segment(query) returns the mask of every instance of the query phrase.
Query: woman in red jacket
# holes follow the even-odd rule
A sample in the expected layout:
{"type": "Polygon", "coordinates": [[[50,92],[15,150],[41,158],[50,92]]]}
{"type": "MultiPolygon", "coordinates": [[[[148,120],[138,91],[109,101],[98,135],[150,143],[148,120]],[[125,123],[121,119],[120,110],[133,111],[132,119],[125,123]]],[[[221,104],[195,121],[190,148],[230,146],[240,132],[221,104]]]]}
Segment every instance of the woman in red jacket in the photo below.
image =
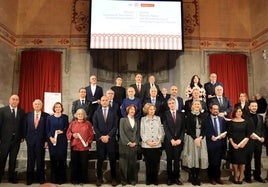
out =
{"type": "Polygon", "coordinates": [[[84,109],[78,109],[74,115],[76,119],[70,123],[69,127],[67,131],[67,137],[70,141],[71,151],[71,182],[74,184],[78,184],[82,183],[86,184],[88,181],[88,155],[94,136],[92,124],[90,122],[86,120],[86,113],[84,109]]]}

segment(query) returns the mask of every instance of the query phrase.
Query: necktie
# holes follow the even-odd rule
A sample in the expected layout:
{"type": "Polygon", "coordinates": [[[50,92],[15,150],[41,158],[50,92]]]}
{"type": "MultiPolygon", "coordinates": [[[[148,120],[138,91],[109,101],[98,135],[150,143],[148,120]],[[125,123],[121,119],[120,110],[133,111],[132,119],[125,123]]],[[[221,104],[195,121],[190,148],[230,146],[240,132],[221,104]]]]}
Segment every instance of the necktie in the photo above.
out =
{"type": "Polygon", "coordinates": [[[175,124],[176,122],[176,118],[175,111],[173,111],[172,114],[173,120],[175,124]]]}
{"type": "Polygon", "coordinates": [[[172,115],[174,123],[174,134],[176,137],[177,133],[176,122],[176,115],[174,110],[172,113],[172,115]]]}
{"type": "Polygon", "coordinates": [[[137,89],[139,93],[141,89],[140,84],[137,84],[137,89]]]}
{"type": "Polygon", "coordinates": [[[217,117],[214,117],[214,129],[216,133],[216,135],[219,135],[220,133],[220,128],[218,123],[217,122],[217,117]]]}
{"type": "Polygon", "coordinates": [[[86,101],[82,100],[82,105],[83,109],[85,106],[85,102],[86,101]]]}
{"type": "Polygon", "coordinates": [[[155,105],[155,99],[152,99],[152,104],[155,105]]]}
{"type": "Polygon", "coordinates": [[[223,102],[221,97],[219,97],[219,102],[221,107],[223,104],[223,102]]]}
{"type": "Polygon", "coordinates": [[[107,111],[106,110],[108,109],[104,108],[103,110],[103,114],[104,120],[106,123],[107,115],[107,111]]]}
{"type": "Polygon", "coordinates": [[[15,119],[16,118],[15,109],[12,109],[12,117],[15,119]]]}
{"type": "Polygon", "coordinates": [[[35,116],[34,123],[36,129],[38,127],[39,119],[39,114],[36,114],[35,116]]]}
{"type": "Polygon", "coordinates": [[[111,99],[110,104],[111,108],[113,105],[113,101],[111,99]]]}

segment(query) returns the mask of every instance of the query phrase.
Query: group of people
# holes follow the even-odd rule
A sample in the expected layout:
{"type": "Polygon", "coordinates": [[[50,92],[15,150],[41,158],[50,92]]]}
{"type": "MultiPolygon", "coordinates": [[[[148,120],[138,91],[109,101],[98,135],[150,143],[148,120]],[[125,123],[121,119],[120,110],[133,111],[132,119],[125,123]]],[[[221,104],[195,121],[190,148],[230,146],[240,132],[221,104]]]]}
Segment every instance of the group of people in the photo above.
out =
{"type": "Polygon", "coordinates": [[[72,184],[88,183],[88,156],[92,141],[96,140],[97,158],[96,186],[100,186],[104,183],[102,167],[104,160],[109,159],[112,186],[117,186],[119,177],[123,186],[127,184],[135,185],[138,181],[138,172],[137,161],[142,153],[146,168],[146,185],[158,185],[158,174],[160,167],[160,160],[163,148],[166,153],[167,165],[168,185],[176,184],[181,185],[180,175],[181,165],[189,169],[189,181],[194,185],[201,185],[199,174],[201,169],[207,169],[211,184],[223,184],[221,177],[221,160],[224,158],[229,160],[233,169],[233,182],[240,185],[244,179],[248,183],[252,182],[251,165],[252,156],[254,155],[255,167],[253,174],[254,179],[260,182],[265,182],[261,177],[261,162],[262,146],[267,138],[268,117],[264,118],[258,114],[258,98],[249,102],[245,93],[240,93],[239,100],[233,109],[229,98],[224,95],[222,83],[217,81],[217,74],[212,73],[209,81],[204,86],[200,83],[200,79],[196,74],[192,77],[190,85],[186,89],[188,100],[184,103],[182,98],[178,96],[178,87],[174,85],[170,87],[169,91],[165,88],[160,89],[156,83],[154,76],[149,76],[148,83],[142,84],[142,74],[135,75],[135,84],[130,85],[126,90],[122,85],[123,77],[116,77],[116,85],[107,90],[104,95],[102,87],[97,85],[97,79],[95,75],[90,76],[90,86],[79,88],[79,99],[72,102],[72,119],[70,123],[68,116],[63,113],[63,105],[59,102],[55,103],[53,107],[54,114],[50,115],[42,111],[42,102],[39,98],[33,101],[33,111],[26,114],[19,106],[19,95],[12,95],[9,100],[9,105],[0,109],[0,183],[4,174],[6,160],[9,155],[8,181],[12,183],[18,183],[15,169],[17,156],[21,141],[26,140],[27,146],[27,177],[26,184],[30,185],[36,181],[41,184],[45,182],[44,162],[45,150],[48,146],[50,158],[50,182],[60,184],[66,183],[67,155],[68,141],[70,142],[71,156],[70,166],[71,170],[71,180],[72,184]],[[120,174],[116,172],[116,162],[118,158],[120,174]],[[228,119],[232,113],[232,118],[228,119]]]}

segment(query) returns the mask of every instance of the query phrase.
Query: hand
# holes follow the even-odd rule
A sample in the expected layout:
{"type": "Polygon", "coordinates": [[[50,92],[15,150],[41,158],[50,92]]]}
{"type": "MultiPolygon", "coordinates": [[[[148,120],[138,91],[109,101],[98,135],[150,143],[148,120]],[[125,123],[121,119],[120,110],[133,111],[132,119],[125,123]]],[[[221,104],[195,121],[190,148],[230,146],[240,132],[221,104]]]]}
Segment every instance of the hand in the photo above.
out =
{"type": "Polygon", "coordinates": [[[223,117],[225,116],[224,112],[220,112],[218,115],[218,116],[223,117]]]}
{"type": "Polygon", "coordinates": [[[79,138],[79,137],[77,133],[73,133],[72,135],[75,139],[79,138]]]}
{"type": "Polygon", "coordinates": [[[239,149],[239,146],[235,143],[234,143],[231,145],[235,148],[233,149],[239,149]]]}
{"type": "Polygon", "coordinates": [[[131,147],[135,147],[136,146],[136,142],[130,142],[129,145],[131,147]]]}
{"type": "Polygon", "coordinates": [[[201,137],[199,137],[195,139],[194,142],[197,147],[200,147],[201,145],[201,137]]]}
{"type": "Polygon", "coordinates": [[[109,136],[107,134],[106,136],[102,136],[101,139],[102,142],[104,143],[108,143],[109,139],[109,136]]]}
{"type": "Polygon", "coordinates": [[[210,95],[206,96],[209,98],[214,98],[216,96],[210,95]]]}
{"type": "Polygon", "coordinates": [[[176,142],[173,138],[171,141],[172,146],[176,146],[176,142]]]}
{"type": "Polygon", "coordinates": [[[176,145],[180,145],[181,144],[181,140],[179,139],[175,141],[176,145]]]}
{"type": "Polygon", "coordinates": [[[61,130],[56,130],[57,135],[58,134],[62,134],[64,132],[61,130]]]}
{"type": "Polygon", "coordinates": [[[213,141],[217,141],[216,137],[213,135],[211,137],[212,142],[213,141]]]}
{"type": "Polygon", "coordinates": [[[56,144],[56,139],[52,137],[50,137],[50,140],[52,144],[56,144]]]}
{"type": "Polygon", "coordinates": [[[262,136],[259,140],[262,144],[265,140],[262,136]]]}
{"type": "Polygon", "coordinates": [[[221,139],[226,137],[227,133],[223,134],[220,136],[221,139]]]}

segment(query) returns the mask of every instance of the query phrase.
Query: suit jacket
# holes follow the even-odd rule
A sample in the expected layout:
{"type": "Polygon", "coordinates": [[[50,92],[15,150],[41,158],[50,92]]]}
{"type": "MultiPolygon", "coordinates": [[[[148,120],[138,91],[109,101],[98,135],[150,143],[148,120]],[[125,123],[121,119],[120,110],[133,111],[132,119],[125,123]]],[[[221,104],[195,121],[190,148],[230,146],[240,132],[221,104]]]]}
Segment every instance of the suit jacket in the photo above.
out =
{"type": "MultiPolygon", "coordinates": [[[[145,83],[144,86],[144,99],[149,98],[150,98],[150,90],[151,86],[150,83],[145,83]]],[[[159,87],[160,86],[154,83],[155,86],[157,90],[157,96],[161,96],[162,95],[161,91],[159,87]]]]}
{"type": "Polygon", "coordinates": [[[21,139],[23,138],[24,120],[24,114],[25,116],[24,110],[18,107],[17,110],[17,114],[15,120],[13,117],[11,111],[10,106],[6,106],[1,108],[0,109],[0,140],[1,144],[4,143],[8,143],[13,139],[15,139],[16,142],[20,143],[21,139]]]}
{"type": "MultiPolygon", "coordinates": [[[[207,148],[213,150],[216,148],[223,147],[221,146],[226,146],[226,138],[215,141],[215,142],[211,140],[212,135],[217,136],[217,133],[214,128],[212,119],[210,114],[207,119],[207,125],[206,134],[207,148]]],[[[226,123],[223,117],[218,116],[219,123],[220,127],[220,132],[222,133],[226,131],[227,131],[226,123]]]]}
{"type": "Polygon", "coordinates": [[[184,114],[178,111],[176,111],[176,123],[174,123],[173,117],[170,110],[168,111],[166,111],[164,115],[164,123],[165,139],[166,143],[170,144],[170,142],[172,139],[176,140],[180,139],[182,142],[184,139],[184,135],[185,127],[184,123],[185,117],[184,119],[184,114]]]}
{"type": "Polygon", "coordinates": [[[139,93],[137,87],[136,82],[135,84],[131,84],[130,87],[133,87],[135,90],[135,97],[139,98],[139,100],[140,98],[142,102],[144,100],[145,88],[143,84],[141,84],[141,88],[139,93]]]}
{"type": "Polygon", "coordinates": [[[223,86],[224,85],[220,82],[216,82],[215,84],[210,83],[212,82],[208,82],[204,84],[204,86],[206,93],[206,99],[208,99],[207,96],[210,95],[215,96],[215,87],[219,85],[223,86]]]}
{"type": "Polygon", "coordinates": [[[114,111],[109,107],[107,117],[105,122],[102,109],[102,107],[98,107],[97,111],[94,112],[93,119],[93,123],[94,131],[96,135],[96,140],[99,141],[101,136],[105,136],[107,135],[111,138],[109,139],[115,141],[115,137],[117,129],[117,124],[118,118],[114,111]]]}
{"type": "Polygon", "coordinates": [[[219,105],[219,112],[224,112],[227,114],[225,115],[226,117],[231,113],[232,109],[231,103],[229,98],[222,96],[222,100],[223,104],[221,106],[220,104],[217,97],[213,98],[211,101],[211,103],[215,103],[219,105]]]}
{"type": "MultiPolygon", "coordinates": [[[[180,97],[175,98],[177,99],[178,105],[178,111],[183,112],[185,107],[183,103],[183,99],[180,97]]],[[[163,110],[165,111],[169,110],[168,103],[167,103],[169,98],[171,98],[170,94],[169,96],[166,100],[166,103],[163,103],[163,110]]]]}
{"type": "Polygon", "coordinates": [[[119,128],[120,134],[120,138],[119,143],[124,146],[125,146],[130,142],[136,142],[137,146],[140,140],[140,122],[139,120],[135,118],[135,124],[133,128],[131,126],[128,117],[125,117],[120,119],[120,124],[119,128]]]}
{"type": "Polygon", "coordinates": [[[97,85],[96,84],[96,89],[94,95],[92,93],[91,89],[91,85],[90,85],[86,87],[86,100],[92,103],[93,102],[99,100],[103,95],[103,91],[102,87],[101,87],[97,85]]]}
{"type": "Polygon", "coordinates": [[[47,141],[46,130],[46,119],[50,115],[44,112],[41,112],[41,115],[38,124],[37,128],[35,129],[34,121],[35,115],[34,117],[34,112],[29,112],[25,118],[24,129],[25,133],[25,137],[27,145],[27,146],[31,146],[35,145],[39,147],[43,147],[45,142],[47,141]]]}
{"type": "MultiPolygon", "coordinates": [[[[220,159],[224,158],[225,155],[226,157],[227,142],[227,138],[219,139],[216,141],[212,141],[211,139],[212,135],[217,136],[217,133],[215,129],[214,130],[213,122],[211,118],[211,115],[209,115],[207,119],[206,135],[206,139],[209,158],[210,160],[208,161],[212,164],[216,165],[218,164],[220,159]]],[[[227,130],[226,123],[223,117],[218,116],[218,119],[220,127],[220,132],[222,133],[226,131],[227,130]]]]}
{"type": "Polygon", "coordinates": [[[72,106],[72,111],[73,119],[75,118],[74,115],[78,109],[83,108],[86,112],[87,116],[87,120],[91,119],[93,111],[92,110],[91,103],[89,101],[85,100],[85,106],[83,107],[81,103],[80,99],[73,101],[72,106]]]}
{"type": "MultiPolygon", "coordinates": [[[[156,112],[155,110],[155,115],[159,116],[160,118],[162,115],[163,110],[162,107],[162,102],[160,98],[158,97],[157,97],[155,102],[156,112]]],[[[152,103],[151,98],[148,98],[144,100],[143,105],[143,106],[147,103],[152,103]]]]}

